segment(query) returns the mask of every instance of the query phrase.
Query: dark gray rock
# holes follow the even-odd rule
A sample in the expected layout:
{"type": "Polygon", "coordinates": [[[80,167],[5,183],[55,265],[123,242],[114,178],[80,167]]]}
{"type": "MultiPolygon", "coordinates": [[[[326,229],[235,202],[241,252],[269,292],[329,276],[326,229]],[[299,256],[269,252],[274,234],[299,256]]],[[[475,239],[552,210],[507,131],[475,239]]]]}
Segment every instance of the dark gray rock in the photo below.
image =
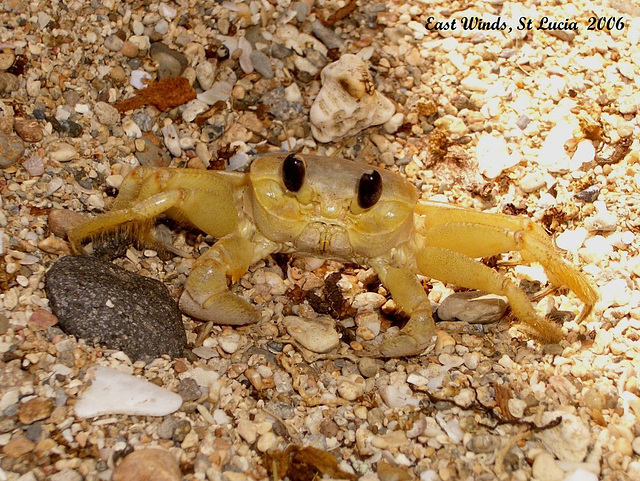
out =
{"type": "Polygon", "coordinates": [[[159,357],[164,354],[174,357],[180,357],[187,342],[180,311],[164,285],[156,280],[137,275],[110,263],[92,257],[76,256],[67,256],[55,262],[45,276],[45,288],[52,311],[58,317],[60,328],[65,332],[112,349],[122,350],[134,360],[159,357]]]}

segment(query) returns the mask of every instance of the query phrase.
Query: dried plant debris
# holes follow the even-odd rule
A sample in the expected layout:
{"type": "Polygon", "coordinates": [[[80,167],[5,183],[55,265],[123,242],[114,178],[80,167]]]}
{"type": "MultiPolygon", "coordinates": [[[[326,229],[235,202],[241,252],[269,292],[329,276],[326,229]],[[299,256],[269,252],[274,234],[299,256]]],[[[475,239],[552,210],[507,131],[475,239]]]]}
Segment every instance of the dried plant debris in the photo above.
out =
{"type": "Polygon", "coordinates": [[[122,112],[134,110],[146,105],[152,105],[161,111],[167,110],[184,104],[196,98],[196,92],[191,86],[188,79],[181,77],[175,78],[167,78],[151,83],[145,88],[137,92],[135,96],[129,99],[124,100],[116,104],[116,108],[122,112]]]}
{"type": "Polygon", "coordinates": [[[359,476],[344,471],[339,468],[336,458],[330,453],[311,447],[306,447],[291,445],[285,450],[268,453],[263,457],[263,461],[271,480],[275,481],[279,480],[283,480],[287,478],[291,481],[313,481],[321,479],[324,475],[334,479],[358,480],[359,476]]]}

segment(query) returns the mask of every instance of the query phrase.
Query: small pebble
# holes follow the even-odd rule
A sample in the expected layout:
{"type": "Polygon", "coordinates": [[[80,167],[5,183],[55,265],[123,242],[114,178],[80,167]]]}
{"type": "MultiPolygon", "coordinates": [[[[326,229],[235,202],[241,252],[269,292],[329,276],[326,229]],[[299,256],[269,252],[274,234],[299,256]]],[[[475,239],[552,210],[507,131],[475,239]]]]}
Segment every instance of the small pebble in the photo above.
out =
{"type": "Polygon", "coordinates": [[[45,330],[54,325],[58,322],[58,319],[50,312],[44,309],[36,309],[30,317],[28,321],[29,326],[33,331],[45,330]]]}
{"type": "Polygon", "coordinates": [[[16,118],[14,121],[14,128],[19,137],[24,141],[32,143],[41,141],[44,138],[44,134],[37,120],[20,118],[16,118]]]}
{"type": "Polygon", "coordinates": [[[116,35],[108,35],[104,40],[103,45],[108,49],[112,51],[116,52],[120,51],[124,43],[122,39],[116,35]]]}
{"type": "Polygon", "coordinates": [[[52,160],[59,162],[67,162],[76,158],[77,154],[76,150],[74,146],[64,142],[60,142],[53,145],[50,151],[50,156],[52,160]]]}
{"type": "Polygon", "coordinates": [[[544,452],[536,457],[533,463],[532,470],[533,477],[538,481],[560,481],[564,479],[564,471],[560,468],[552,455],[548,453],[544,452]]]}
{"type": "Polygon", "coordinates": [[[519,186],[525,193],[532,193],[537,191],[544,187],[546,184],[544,176],[541,172],[537,171],[528,174],[520,181],[519,186]]]}
{"type": "Polygon", "coordinates": [[[94,106],[93,110],[97,117],[100,122],[105,125],[109,126],[113,125],[120,120],[120,114],[116,108],[109,104],[105,102],[97,102],[94,106]]]}
{"type": "Polygon", "coordinates": [[[274,73],[272,68],[270,59],[262,52],[257,50],[251,51],[250,57],[253,64],[255,70],[265,78],[270,79],[274,77],[274,73]]]}
{"type": "Polygon", "coordinates": [[[126,456],[112,473],[111,481],[179,481],[183,480],[180,468],[173,455],[164,449],[151,447],[137,450],[126,456]]]}
{"type": "Polygon", "coordinates": [[[331,317],[325,316],[311,320],[296,316],[288,316],[283,319],[284,325],[290,335],[305,348],[317,353],[325,353],[337,348],[340,342],[339,336],[335,328],[335,324],[331,317]]]}
{"type": "Polygon", "coordinates": [[[21,404],[18,411],[18,418],[21,423],[26,425],[41,420],[46,419],[51,415],[54,406],[52,399],[33,398],[25,403],[21,404]]]}
{"type": "Polygon", "coordinates": [[[24,153],[25,149],[23,141],[18,137],[0,132],[0,168],[7,168],[14,164],[21,158],[24,153]]]}
{"type": "Polygon", "coordinates": [[[149,53],[152,59],[158,63],[158,78],[161,79],[179,77],[188,65],[189,61],[187,57],[179,51],[175,50],[160,42],[152,43],[149,53]]]}
{"type": "Polygon", "coordinates": [[[463,292],[457,292],[447,297],[440,305],[437,310],[438,317],[444,321],[450,321],[455,319],[473,324],[486,324],[496,322],[501,319],[506,311],[508,304],[505,297],[485,293],[480,291],[467,291],[463,292]]]}

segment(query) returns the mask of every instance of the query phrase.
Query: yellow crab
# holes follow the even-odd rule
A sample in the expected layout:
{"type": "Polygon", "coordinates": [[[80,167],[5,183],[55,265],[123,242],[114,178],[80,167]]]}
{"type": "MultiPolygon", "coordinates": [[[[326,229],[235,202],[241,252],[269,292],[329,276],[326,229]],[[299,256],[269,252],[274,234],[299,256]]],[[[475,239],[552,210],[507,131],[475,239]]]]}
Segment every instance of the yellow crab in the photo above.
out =
{"type": "Polygon", "coordinates": [[[435,330],[430,303],[416,273],[463,287],[485,291],[506,296],[514,315],[544,341],[557,342],[563,336],[559,326],[538,316],[524,292],[510,280],[475,259],[518,250],[525,262],[538,261],[545,269],[552,285],[568,287],[585,303],[580,319],[587,317],[597,298],[596,293],[580,272],[563,260],[543,230],[527,218],[485,213],[440,203],[419,201],[416,188],[399,174],[341,159],[308,155],[279,153],[262,156],[253,161],[249,174],[185,169],[137,167],[125,180],[110,212],[100,215],[73,229],[69,234],[74,251],[83,253],[85,241],[102,233],[133,225],[142,242],[154,242],[153,220],[162,214],[190,224],[219,240],[196,261],[178,304],[185,314],[215,323],[236,325],[252,323],[261,319],[259,311],[247,301],[229,291],[228,278],[235,282],[256,262],[275,252],[297,253],[372,266],[398,306],[411,317],[398,335],[387,339],[376,348],[376,354],[387,357],[416,355],[433,345],[435,330]]]}

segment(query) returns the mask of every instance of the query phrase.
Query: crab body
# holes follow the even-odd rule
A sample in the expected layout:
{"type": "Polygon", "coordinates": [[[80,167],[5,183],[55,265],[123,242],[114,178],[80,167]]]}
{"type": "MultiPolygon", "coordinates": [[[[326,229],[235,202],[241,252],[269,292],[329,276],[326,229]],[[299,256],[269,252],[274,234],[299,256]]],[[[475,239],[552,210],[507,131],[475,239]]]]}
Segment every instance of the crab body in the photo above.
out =
{"type": "Polygon", "coordinates": [[[520,251],[524,261],[539,261],[546,270],[551,284],[568,286],[585,304],[581,318],[589,313],[598,296],[582,274],[562,259],[543,230],[527,218],[485,213],[444,204],[420,201],[416,188],[400,175],[381,169],[336,158],[293,154],[269,154],[255,159],[248,174],[199,170],[138,167],[128,175],[110,212],[100,215],[73,229],[68,235],[75,251],[83,252],[83,242],[103,233],[133,225],[142,243],[154,243],[153,220],[161,214],[186,222],[219,240],[197,260],[180,299],[180,308],[184,313],[200,319],[223,324],[245,324],[258,321],[262,316],[253,305],[228,290],[228,278],[235,282],[257,261],[277,252],[303,254],[372,266],[399,306],[411,317],[397,336],[389,338],[376,348],[376,355],[391,357],[419,354],[432,345],[435,329],[430,302],[415,274],[421,274],[464,287],[478,289],[506,296],[515,315],[537,336],[548,341],[558,341],[562,334],[559,327],[538,316],[524,293],[510,280],[475,259],[509,251],[520,251]]]}

